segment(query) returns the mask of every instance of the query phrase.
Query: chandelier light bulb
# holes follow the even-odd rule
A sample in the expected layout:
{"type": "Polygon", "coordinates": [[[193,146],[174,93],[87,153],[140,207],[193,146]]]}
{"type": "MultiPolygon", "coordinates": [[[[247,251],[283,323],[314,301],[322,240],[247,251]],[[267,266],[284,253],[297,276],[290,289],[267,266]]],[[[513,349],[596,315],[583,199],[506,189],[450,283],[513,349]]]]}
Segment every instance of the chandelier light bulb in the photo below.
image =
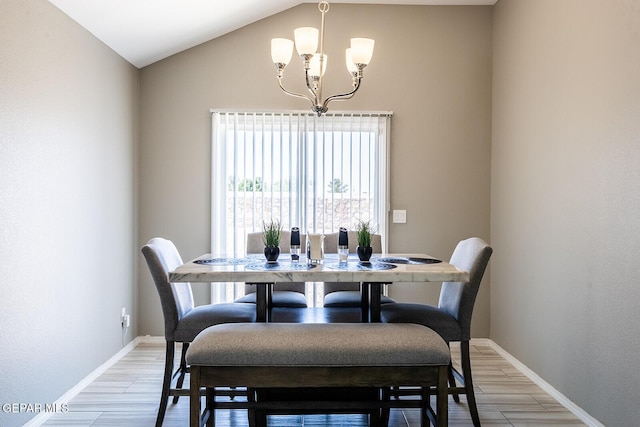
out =
{"type": "Polygon", "coordinates": [[[326,69],[328,59],[326,54],[322,55],[323,60],[322,63],[322,69],[320,72],[320,67],[321,63],[320,58],[320,54],[314,54],[310,61],[310,65],[309,74],[312,77],[319,78],[320,76],[324,76],[326,69]]]}
{"type": "Polygon", "coordinates": [[[295,43],[297,51],[300,56],[307,55],[312,55],[316,53],[318,44],[318,39],[319,33],[318,29],[311,27],[301,27],[294,30],[294,35],[295,43]]]}
{"type": "Polygon", "coordinates": [[[351,48],[346,48],[345,51],[346,66],[349,73],[353,74],[358,72],[358,69],[354,62],[353,63],[351,52],[351,48]]]}
{"type": "Polygon", "coordinates": [[[293,48],[293,41],[287,39],[281,38],[274,38],[271,42],[271,49],[272,61],[276,64],[280,63],[286,66],[290,61],[292,56],[293,48]]]}
{"type": "Polygon", "coordinates": [[[363,38],[352,38],[351,41],[352,59],[355,64],[359,64],[368,65],[371,60],[373,53],[375,41],[373,39],[363,38]]]}

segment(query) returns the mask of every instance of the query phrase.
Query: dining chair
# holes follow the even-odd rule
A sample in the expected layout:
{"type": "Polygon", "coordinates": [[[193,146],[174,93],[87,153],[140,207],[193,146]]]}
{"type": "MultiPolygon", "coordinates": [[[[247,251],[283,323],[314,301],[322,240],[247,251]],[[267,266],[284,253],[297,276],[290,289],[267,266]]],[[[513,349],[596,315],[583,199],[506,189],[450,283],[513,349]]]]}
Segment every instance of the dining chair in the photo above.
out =
{"type": "MultiPolygon", "coordinates": [[[[305,294],[305,282],[283,282],[274,284],[271,303],[271,307],[288,308],[307,308],[307,300],[305,294]]],[[[248,255],[259,254],[264,254],[263,232],[253,232],[247,234],[246,251],[248,255]]],[[[256,303],[256,285],[245,284],[245,295],[235,300],[236,303],[256,303]]],[[[281,233],[280,252],[287,254],[290,252],[290,246],[291,232],[284,230],[281,233]]],[[[304,247],[305,239],[301,234],[301,246],[304,247]]]]}
{"type": "MultiPolygon", "coordinates": [[[[335,307],[340,308],[361,307],[361,299],[360,284],[356,282],[324,282],[323,293],[324,294],[323,303],[323,307],[335,307]]],[[[324,241],[325,253],[337,253],[337,249],[339,233],[335,233],[327,234],[324,241]]],[[[357,242],[357,236],[355,231],[348,231],[349,254],[356,254],[357,242]]],[[[373,234],[371,243],[374,255],[382,253],[381,235],[377,234],[373,234]]],[[[391,298],[382,294],[381,304],[396,302],[391,298]]]]}
{"type": "Polygon", "coordinates": [[[200,332],[210,326],[224,323],[255,322],[256,318],[256,311],[254,306],[250,304],[224,303],[195,306],[193,295],[190,283],[171,283],[168,279],[168,273],[183,264],[181,256],[172,241],[161,238],[153,238],[141,248],[159,295],[163,314],[166,345],[165,365],[161,398],[156,421],[156,427],[160,427],[163,422],[168,402],[169,396],[174,396],[173,403],[177,403],[179,396],[189,396],[189,388],[182,388],[188,368],[185,357],[189,345],[200,332]],[[182,352],[180,364],[173,375],[174,357],[176,343],[182,343],[182,352]],[[173,381],[177,376],[176,387],[171,389],[173,381]]]}
{"type": "Polygon", "coordinates": [[[396,303],[383,305],[381,309],[381,321],[389,323],[414,323],[424,325],[438,332],[447,343],[460,342],[461,372],[451,365],[449,367],[449,394],[453,394],[454,401],[459,402],[459,395],[465,393],[474,427],[480,427],[480,422],[473,387],[469,348],[469,343],[471,336],[471,323],[473,308],[481,281],[493,250],[486,242],[479,238],[473,237],[459,242],[452,255],[450,263],[458,269],[469,272],[469,282],[444,282],[441,289],[438,306],[410,303],[396,303]],[[461,385],[457,386],[456,379],[461,385]]]}

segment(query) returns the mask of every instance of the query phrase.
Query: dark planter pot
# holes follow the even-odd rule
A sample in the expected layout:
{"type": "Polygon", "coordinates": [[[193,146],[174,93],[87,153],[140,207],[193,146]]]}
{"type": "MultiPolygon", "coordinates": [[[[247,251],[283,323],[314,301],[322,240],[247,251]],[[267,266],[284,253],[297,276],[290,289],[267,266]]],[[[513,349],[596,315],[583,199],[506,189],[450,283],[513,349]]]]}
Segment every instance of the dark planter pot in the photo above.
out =
{"type": "Polygon", "coordinates": [[[264,252],[267,262],[272,263],[276,263],[280,253],[280,249],[279,247],[267,246],[269,247],[265,247],[264,252]]]}
{"type": "Polygon", "coordinates": [[[369,262],[373,252],[373,248],[369,246],[368,247],[364,247],[358,246],[357,249],[357,254],[361,262],[369,262]]]}

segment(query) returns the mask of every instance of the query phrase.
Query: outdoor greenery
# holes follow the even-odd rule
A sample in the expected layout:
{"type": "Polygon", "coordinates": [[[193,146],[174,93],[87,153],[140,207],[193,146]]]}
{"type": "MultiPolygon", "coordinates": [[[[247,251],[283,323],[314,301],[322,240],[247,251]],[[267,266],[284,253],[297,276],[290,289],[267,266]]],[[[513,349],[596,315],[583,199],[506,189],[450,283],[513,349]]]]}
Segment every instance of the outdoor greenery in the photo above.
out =
{"type": "Polygon", "coordinates": [[[281,236],[282,227],[280,221],[276,220],[272,220],[268,222],[263,222],[263,232],[264,230],[263,239],[264,243],[266,247],[278,247],[280,242],[281,236]]]}
{"type": "MultiPolygon", "coordinates": [[[[231,175],[228,179],[228,183],[227,187],[228,191],[249,192],[283,191],[291,191],[291,184],[289,180],[279,181],[272,184],[269,184],[264,181],[262,177],[246,178],[236,181],[231,175]]],[[[333,178],[327,185],[327,189],[328,193],[339,194],[343,194],[349,192],[349,186],[343,182],[340,178],[333,178]]]]}
{"type": "Polygon", "coordinates": [[[228,179],[227,191],[250,192],[284,191],[285,192],[290,191],[290,180],[278,181],[273,184],[269,184],[264,181],[262,177],[248,178],[241,179],[237,184],[235,178],[231,176],[228,179]]]}
{"type": "Polygon", "coordinates": [[[328,189],[329,193],[339,193],[337,194],[346,193],[348,190],[348,185],[343,183],[341,179],[337,178],[336,178],[332,180],[331,180],[328,185],[328,189]]]}
{"type": "Polygon", "coordinates": [[[238,191],[245,191],[249,192],[254,191],[259,192],[264,191],[264,187],[263,182],[261,177],[258,177],[254,179],[245,179],[241,180],[238,186],[238,191]]]}

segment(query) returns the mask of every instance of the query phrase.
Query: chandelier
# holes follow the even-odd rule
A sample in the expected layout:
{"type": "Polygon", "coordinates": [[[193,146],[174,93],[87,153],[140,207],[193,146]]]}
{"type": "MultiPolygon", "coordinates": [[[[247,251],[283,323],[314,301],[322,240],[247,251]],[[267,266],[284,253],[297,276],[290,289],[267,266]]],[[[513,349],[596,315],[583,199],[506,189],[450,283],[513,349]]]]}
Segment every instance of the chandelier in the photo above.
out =
{"type": "Polygon", "coordinates": [[[302,27],[294,30],[295,47],[304,64],[305,78],[309,95],[296,93],[288,90],[283,86],[282,79],[285,68],[290,61],[292,56],[294,42],[288,39],[280,38],[274,38],[271,42],[271,51],[272,59],[276,67],[279,86],[287,94],[292,96],[306,99],[311,102],[313,112],[320,116],[328,110],[327,106],[330,101],[334,100],[351,98],[359,88],[363,77],[363,70],[370,62],[374,47],[374,40],[366,38],[351,38],[351,47],[346,49],[345,57],[347,69],[352,77],[352,90],[346,93],[329,96],[323,100],[322,95],[322,79],[325,72],[328,58],[324,51],[324,37],[325,15],[329,10],[329,2],[322,1],[318,4],[318,8],[321,13],[321,28],[318,36],[318,29],[311,27],[302,27]],[[318,40],[320,48],[317,53],[318,40]]]}

